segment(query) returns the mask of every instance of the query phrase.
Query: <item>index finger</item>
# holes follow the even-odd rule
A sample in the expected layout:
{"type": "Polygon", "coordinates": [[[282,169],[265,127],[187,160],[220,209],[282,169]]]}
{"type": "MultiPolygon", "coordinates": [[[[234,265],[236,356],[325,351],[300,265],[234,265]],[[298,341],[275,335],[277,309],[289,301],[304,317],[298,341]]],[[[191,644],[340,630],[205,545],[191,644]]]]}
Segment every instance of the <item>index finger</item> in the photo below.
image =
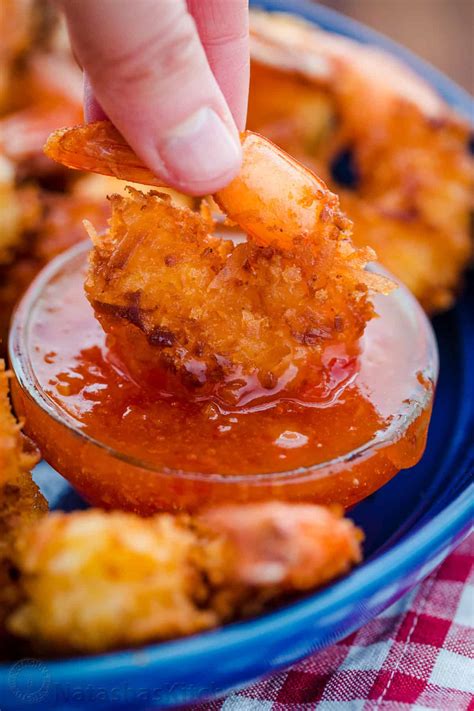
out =
{"type": "Polygon", "coordinates": [[[249,80],[249,27],[248,0],[187,0],[188,10],[193,17],[211,69],[224,95],[239,130],[242,131],[245,127],[247,111],[249,80]]]}

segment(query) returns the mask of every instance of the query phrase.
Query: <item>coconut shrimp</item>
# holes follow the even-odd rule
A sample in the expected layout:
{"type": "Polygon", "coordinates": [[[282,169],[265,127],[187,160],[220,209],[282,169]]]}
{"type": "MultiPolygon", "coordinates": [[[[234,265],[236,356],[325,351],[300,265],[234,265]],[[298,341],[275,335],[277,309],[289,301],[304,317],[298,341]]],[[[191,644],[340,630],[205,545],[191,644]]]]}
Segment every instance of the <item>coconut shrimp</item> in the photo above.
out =
{"type": "MultiPolygon", "coordinates": [[[[216,203],[249,239],[238,244],[214,234],[216,226],[206,209],[200,214],[171,203],[168,198],[155,191],[147,195],[131,189],[130,198],[112,196],[112,220],[105,236],[88,229],[94,244],[85,290],[108,337],[110,346],[136,378],[164,378],[173,390],[194,388],[199,394],[217,391],[223,398],[234,402],[245,378],[254,378],[257,389],[307,387],[324,379],[324,353],[334,352],[349,359],[358,354],[358,340],[373,312],[370,290],[387,291],[391,286],[387,280],[364,271],[365,264],[375,256],[370,250],[356,250],[350,242],[351,224],[339,209],[338,200],[315,175],[263,137],[248,132],[242,136],[243,166],[237,178],[214,196],[216,203]]],[[[101,122],[54,133],[45,147],[47,155],[74,168],[93,170],[156,185],[161,181],[147,171],[109,122],[101,122]]]]}
{"type": "Polygon", "coordinates": [[[251,43],[252,65],[248,125],[267,136],[318,172],[340,196],[342,207],[354,222],[354,241],[356,245],[373,247],[382,263],[408,285],[429,312],[447,308],[453,301],[462,271],[470,257],[469,214],[472,204],[473,164],[469,154],[470,127],[463,118],[454,114],[437,93],[402,63],[378,49],[326,32],[288,15],[254,12],[251,21],[251,43]]]}
{"type": "Polygon", "coordinates": [[[176,517],[162,513],[146,520],[132,514],[93,510],[68,514],[52,514],[33,526],[18,542],[17,563],[24,600],[8,619],[9,630],[46,650],[96,652],[194,633],[261,610],[271,601],[281,599],[283,595],[319,586],[345,573],[360,560],[361,533],[349,520],[341,518],[338,512],[316,506],[269,503],[256,506],[235,506],[204,512],[196,518],[176,517]]]}

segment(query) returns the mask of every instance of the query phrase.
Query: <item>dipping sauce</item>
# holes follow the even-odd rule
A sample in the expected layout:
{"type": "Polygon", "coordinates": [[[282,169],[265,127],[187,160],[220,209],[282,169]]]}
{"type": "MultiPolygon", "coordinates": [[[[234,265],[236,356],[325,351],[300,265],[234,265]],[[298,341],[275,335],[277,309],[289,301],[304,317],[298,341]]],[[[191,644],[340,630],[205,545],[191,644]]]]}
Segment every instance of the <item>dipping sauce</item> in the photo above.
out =
{"type": "Polygon", "coordinates": [[[16,314],[11,343],[11,358],[18,380],[12,392],[18,413],[26,417],[26,432],[36,440],[45,458],[92,503],[149,513],[158,509],[192,509],[215,501],[279,498],[351,505],[382,485],[400,469],[414,465],[424,450],[436,372],[436,354],[429,323],[412,297],[402,288],[388,296],[375,298],[379,316],[368,324],[359,363],[338,358],[338,353],[330,354],[332,382],[323,399],[314,402],[263,394],[236,408],[208,397],[187,399],[133,382],[107,345],[106,338],[83,292],[87,245],[78,246],[51,264],[30,288],[16,314]]]}

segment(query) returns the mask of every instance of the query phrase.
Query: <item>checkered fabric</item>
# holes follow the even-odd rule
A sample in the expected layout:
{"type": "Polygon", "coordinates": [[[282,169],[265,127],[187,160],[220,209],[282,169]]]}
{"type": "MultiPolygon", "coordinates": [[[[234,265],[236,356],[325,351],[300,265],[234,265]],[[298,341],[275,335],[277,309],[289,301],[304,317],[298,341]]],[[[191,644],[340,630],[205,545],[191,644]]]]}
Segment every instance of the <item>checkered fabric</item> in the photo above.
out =
{"type": "Polygon", "coordinates": [[[288,670],[220,700],[200,705],[198,711],[297,711],[316,708],[320,711],[352,711],[405,710],[474,711],[474,564],[474,535],[462,543],[438,569],[413,591],[361,629],[340,642],[306,659],[288,670]]]}

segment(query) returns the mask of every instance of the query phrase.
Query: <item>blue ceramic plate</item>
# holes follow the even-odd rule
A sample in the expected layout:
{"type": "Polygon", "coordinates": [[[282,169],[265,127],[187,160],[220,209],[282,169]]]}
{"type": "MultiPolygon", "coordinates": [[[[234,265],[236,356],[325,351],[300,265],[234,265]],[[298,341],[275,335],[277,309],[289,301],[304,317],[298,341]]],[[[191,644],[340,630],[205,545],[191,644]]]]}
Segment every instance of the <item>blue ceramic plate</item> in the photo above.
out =
{"type": "MultiPolygon", "coordinates": [[[[431,572],[457,544],[470,528],[473,487],[468,485],[474,470],[474,370],[471,363],[474,352],[474,275],[456,309],[434,320],[440,350],[441,372],[426,454],[418,466],[401,474],[353,510],[352,516],[366,533],[365,562],[351,574],[330,587],[275,612],[188,639],[149,646],[133,651],[55,661],[22,660],[14,664],[0,665],[0,709],[101,709],[120,708],[130,710],[171,707],[223,694],[291,664],[353,632],[391,604],[431,572]]],[[[331,31],[378,45],[403,59],[434,86],[454,108],[468,115],[473,113],[471,98],[444,76],[402,48],[361,25],[327,9],[302,1],[277,1],[257,3],[267,10],[291,10],[331,31]]],[[[36,474],[53,508],[74,509],[83,505],[64,481],[43,463],[36,474]]]]}

